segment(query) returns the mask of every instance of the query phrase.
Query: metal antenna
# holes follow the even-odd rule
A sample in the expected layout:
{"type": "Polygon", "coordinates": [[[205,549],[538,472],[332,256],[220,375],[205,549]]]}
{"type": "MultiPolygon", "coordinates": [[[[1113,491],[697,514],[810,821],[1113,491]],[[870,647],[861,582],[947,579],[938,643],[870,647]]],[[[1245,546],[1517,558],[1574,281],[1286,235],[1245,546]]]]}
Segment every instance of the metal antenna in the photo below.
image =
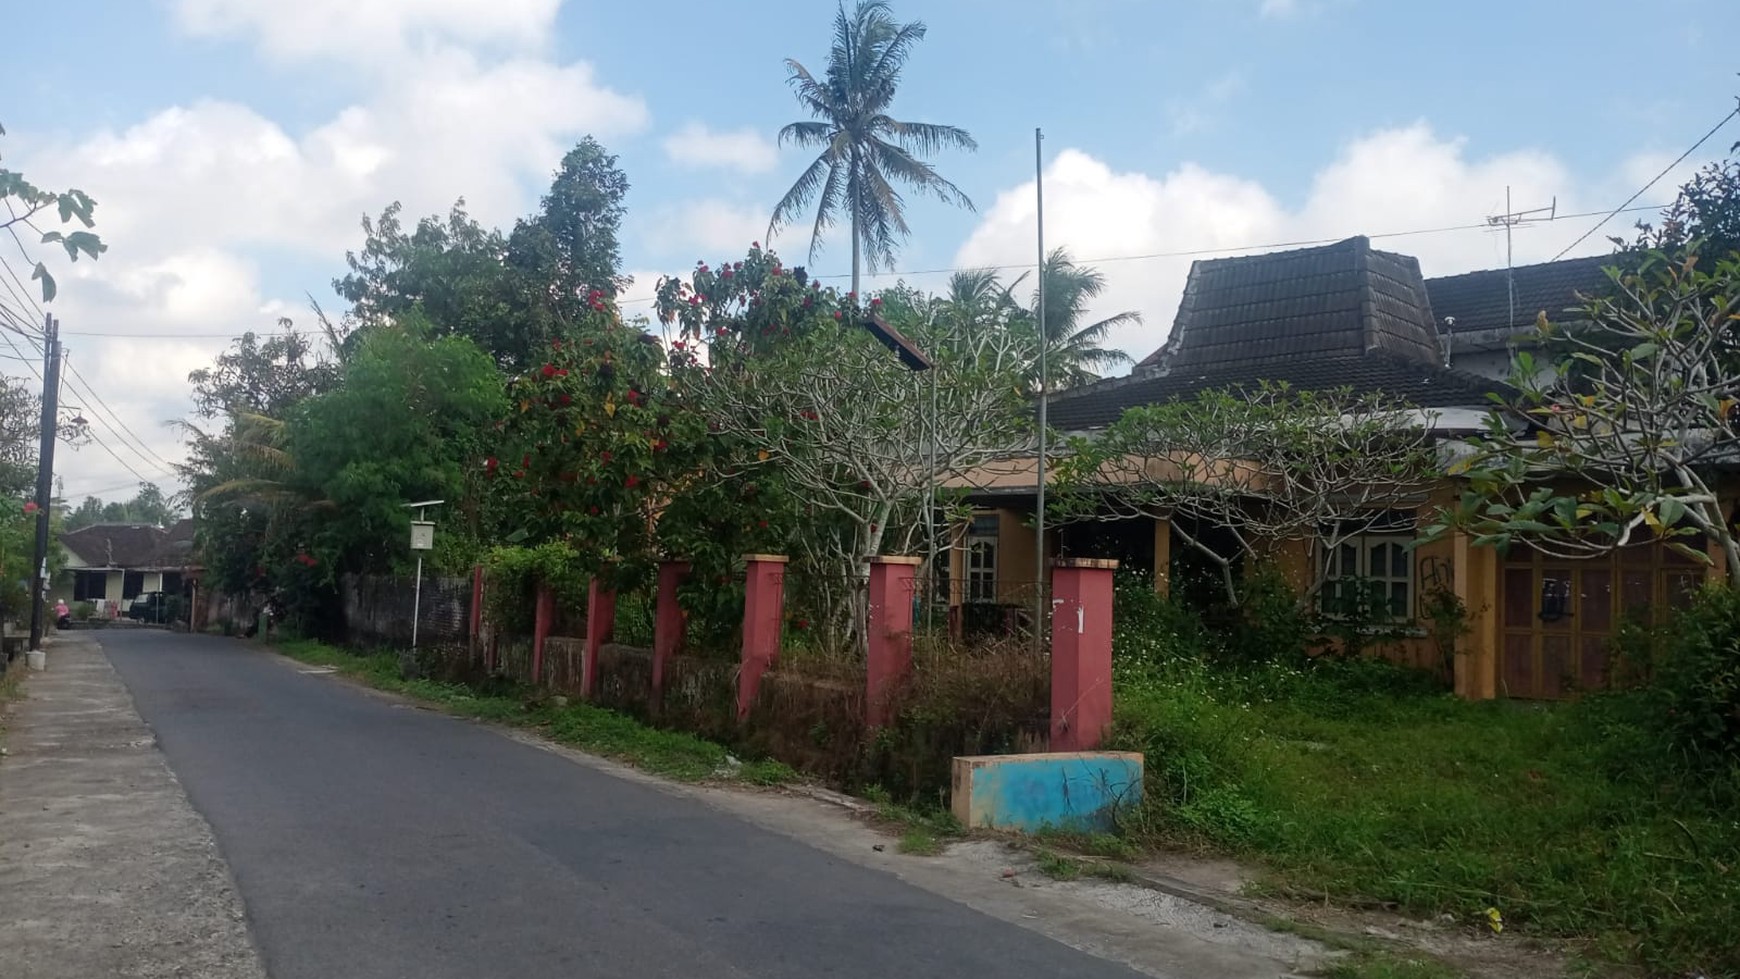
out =
{"type": "Polygon", "coordinates": [[[1505,213],[1487,217],[1487,225],[1494,227],[1502,226],[1505,231],[1508,304],[1508,327],[1516,327],[1516,303],[1514,283],[1512,229],[1523,224],[1551,221],[1556,217],[1556,195],[1549,207],[1518,211],[1512,210],[1511,189],[1507,184],[1506,192],[1505,213]]]}

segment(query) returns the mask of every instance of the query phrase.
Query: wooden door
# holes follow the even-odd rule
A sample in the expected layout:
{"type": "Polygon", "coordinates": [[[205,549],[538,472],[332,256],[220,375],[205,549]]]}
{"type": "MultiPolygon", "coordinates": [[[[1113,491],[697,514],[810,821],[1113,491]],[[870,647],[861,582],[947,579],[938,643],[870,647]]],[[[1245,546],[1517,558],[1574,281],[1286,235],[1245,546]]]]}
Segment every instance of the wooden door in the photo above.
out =
{"type": "Polygon", "coordinates": [[[1682,606],[1704,579],[1705,569],[1690,559],[1659,545],[1632,547],[1609,557],[1585,560],[1557,560],[1525,547],[1515,548],[1501,565],[1501,642],[1498,680],[1502,696],[1531,699],[1562,699],[1578,691],[1602,689],[1608,685],[1611,641],[1615,628],[1627,616],[1642,616],[1653,623],[1664,609],[1682,606]]]}

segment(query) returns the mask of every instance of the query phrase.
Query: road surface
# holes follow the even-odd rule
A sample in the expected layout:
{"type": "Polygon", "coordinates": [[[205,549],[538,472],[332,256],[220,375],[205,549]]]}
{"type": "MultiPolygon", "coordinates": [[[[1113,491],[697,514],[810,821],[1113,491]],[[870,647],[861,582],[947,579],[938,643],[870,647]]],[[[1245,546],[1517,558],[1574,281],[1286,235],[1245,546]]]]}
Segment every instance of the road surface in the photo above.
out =
{"type": "Polygon", "coordinates": [[[764,977],[870,979],[971,976],[1130,979],[1137,972],[742,819],[695,797],[582,764],[478,724],[415,708],[318,674],[246,644],[204,636],[111,629],[101,641],[195,806],[209,821],[238,886],[254,935],[272,979],[408,977],[764,977]]]}

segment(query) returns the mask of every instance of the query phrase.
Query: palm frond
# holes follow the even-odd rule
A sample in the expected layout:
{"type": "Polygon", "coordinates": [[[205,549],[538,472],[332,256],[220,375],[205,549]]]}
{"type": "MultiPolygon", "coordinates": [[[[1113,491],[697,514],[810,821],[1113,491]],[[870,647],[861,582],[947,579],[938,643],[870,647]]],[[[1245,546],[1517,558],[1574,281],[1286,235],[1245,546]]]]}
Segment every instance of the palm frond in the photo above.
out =
{"type": "Polygon", "coordinates": [[[947,203],[963,207],[970,211],[976,210],[970,199],[953,184],[939,175],[932,166],[914,157],[901,147],[881,140],[871,140],[869,147],[879,178],[891,177],[924,193],[928,193],[947,203]]]}
{"type": "Polygon", "coordinates": [[[903,147],[918,153],[929,155],[945,149],[977,150],[978,144],[967,130],[955,126],[925,123],[902,122],[883,116],[888,130],[903,147]]]}
{"type": "MultiPolygon", "coordinates": [[[[767,236],[771,239],[779,229],[792,223],[797,215],[812,201],[825,178],[830,178],[833,170],[837,169],[828,152],[824,152],[809,165],[777,204],[771,216],[767,236]]],[[[824,197],[822,211],[827,212],[827,201],[824,197]]],[[[818,213],[818,222],[823,219],[818,213]]]]}

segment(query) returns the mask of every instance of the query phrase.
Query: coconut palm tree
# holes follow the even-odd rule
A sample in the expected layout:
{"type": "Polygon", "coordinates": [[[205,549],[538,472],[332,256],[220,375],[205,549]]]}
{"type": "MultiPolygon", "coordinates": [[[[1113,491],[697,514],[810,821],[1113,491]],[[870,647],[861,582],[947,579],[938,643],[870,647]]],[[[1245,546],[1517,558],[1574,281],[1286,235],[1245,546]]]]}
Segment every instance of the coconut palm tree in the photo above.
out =
{"type": "MultiPolygon", "coordinates": [[[[1055,392],[1099,379],[1105,371],[1131,363],[1133,359],[1123,351],[1104,346],[1112,329],[1123,325],[1140,324],[1143,318],[1138,311],[1124,311],[1096,321],[1084,323],[1090,303],[1104,292],[1106,284],[1104,275],[1096,269],[1075,264],[1066,248],[1060,247],[1049,252],[1043,267],[1045,312],[1044,343],[1048,389],[1055,392]]],[[[1036,288],[1033,309],[1025,314],[1029,329],[1034,329],[1038,297],[1036,288]]],[[[1037,381],[1037,367],[1035,363],[1032,380],[1037,381]]],[[[1025,273],[1010,289],[1025,280],[1025,273]]]]}
{"type": "Polygon", "coordinates": [[[895,245],[909,233],[896,183],[973,210],[971,200],[923,159],[944,148],[977,149],[969,132],[955,126],[899,121],[888,115],[907,57],[927,32],[923,22],[898,23],[883,0],[860,0],[850,14],[840,5],[825,73],[820,79],[796,59],[787,59],[788,79],[799,102],[815,119],[791,123],[781,130],[778,141],[822,150],[774,208],[767,237],[795,221],[813,203],[815,207],[810,253],[812,262],[823,234],[845,210],[852,235],[852,290],[858,293],[861,257],[867,257],[871,270],[892,265],[895,245]]]}

